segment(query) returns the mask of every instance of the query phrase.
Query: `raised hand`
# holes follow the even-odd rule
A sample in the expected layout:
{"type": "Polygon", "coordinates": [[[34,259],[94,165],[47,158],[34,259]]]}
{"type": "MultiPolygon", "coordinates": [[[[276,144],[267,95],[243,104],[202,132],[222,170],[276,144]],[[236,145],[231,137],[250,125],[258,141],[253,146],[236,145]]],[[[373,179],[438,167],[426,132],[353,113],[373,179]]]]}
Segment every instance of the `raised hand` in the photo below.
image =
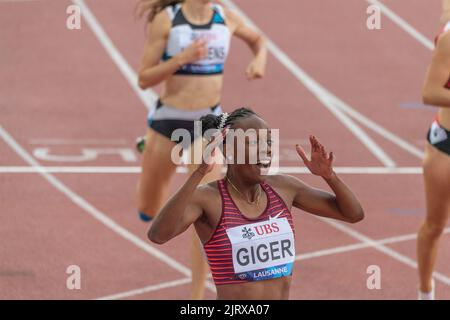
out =
{"type": "Polygon", "coordinates": [[[324,146],[319,142],[315,136],[310,136],[311,150],[311,160],[308,159],[304,150],[300,145],[296,145],[296,150],[299,155],[302,159],[305,165],[310,171],[312,174],[320,176],[326,179],[330,179],[333,174],[333,170],[332,163],[334,159],[333,152],[330,152],[328,156],[324,146]]]}
{"type": "Polygon", "coordinates": [[[223,143],[225,137],[229,130],[229,128],[227,127],[221,130],[222,131],[215,134],[205,147],[203,153],[202,164],[198,167],[197,171],[205,175],[213,170],[215,163],[214,158],[216,153],[216,149],[223,143]]]}
{"type": "Polygon", "coordinates": [[[182,65],[192,63],[206,57],[208,49],[207,48],[207,41],[203,39],[196,39],[185,49],[180,53],[179,52],[180,58],[180,62],[182,65]]]}

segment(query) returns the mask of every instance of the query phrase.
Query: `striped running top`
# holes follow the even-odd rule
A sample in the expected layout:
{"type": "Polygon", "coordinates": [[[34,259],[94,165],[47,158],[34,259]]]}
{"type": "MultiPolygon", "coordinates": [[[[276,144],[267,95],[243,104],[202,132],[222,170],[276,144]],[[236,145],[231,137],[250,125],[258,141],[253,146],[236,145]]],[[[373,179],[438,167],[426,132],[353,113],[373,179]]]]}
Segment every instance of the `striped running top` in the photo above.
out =
{"type": "Polygon", "coordinates": [[[291,275],[295,254],[294,242],[295,238],[295,231],[291,213],[282,198],[266,182],[260,183],[267,197],[267,205],[265,210],[258,218],[252,219],[246,218],[240,211],[230,195],[224,179],[218,181],[218,186],[222,201],[222,211],[220,220],[211,238],[204,244],[204,248],[215,284],[217,285],[236,284],[281,277],[291,275]],[[253,262],[253,268],[250,273],[248,269],[253,262]]]}

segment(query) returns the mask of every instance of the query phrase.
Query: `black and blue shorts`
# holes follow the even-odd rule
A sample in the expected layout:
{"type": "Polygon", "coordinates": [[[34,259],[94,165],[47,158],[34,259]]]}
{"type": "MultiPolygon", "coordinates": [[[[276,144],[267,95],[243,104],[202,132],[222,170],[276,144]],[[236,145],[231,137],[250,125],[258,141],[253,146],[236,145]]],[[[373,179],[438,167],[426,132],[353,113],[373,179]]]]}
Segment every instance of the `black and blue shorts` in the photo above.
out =
{"type": "Polygon", "coordinates": [[[154,108],[150,112],[148,116],[148,126],[152,129],[173,141],[177,143],[183,143],[183,148],[192,144],[197,137],[196,134],[201,136],[201,132],[195,132],[195,121],[199,120],[201,117],[209,114],[220,115],[222,114],[222,110],[220,104],[207,108],[195,110],[184,110],[172,107],[165,104],[158,99],[154,108]],[[182,129],[190,133],[190,141],[182,141],[179,137],[177,129],[182,129]]]}

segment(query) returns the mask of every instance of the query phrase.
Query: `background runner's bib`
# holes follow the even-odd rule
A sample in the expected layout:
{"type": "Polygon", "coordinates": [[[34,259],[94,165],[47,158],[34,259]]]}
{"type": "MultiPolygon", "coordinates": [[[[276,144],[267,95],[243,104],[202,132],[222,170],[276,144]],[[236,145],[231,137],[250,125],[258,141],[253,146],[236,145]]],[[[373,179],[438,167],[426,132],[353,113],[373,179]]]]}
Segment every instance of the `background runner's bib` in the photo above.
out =
{"type": "Polygon", "coordinates": [[[240,279],[254,281],[271,279],[291,275],[293,265],[295,258],[295,248],[294,235],[291,226],[286,218],[281,218],[277,219],[271,219],[257,223],[241,225],[241,226],[230,228],[226,230],[228,237],[232,245],[232,250],[233,266],[236,277],[240,279]]]}
{"type": "Polygon", "coordinates": [[[174,73],[180,75],[209,75],[220,74],[223,72],[224,64],[227,58],[230,46],[231,33],[225,22],[225,14],[223,8],[217,4],[212,4],[213,15],[209,23],[202,25],[195,25],[190,23],[183,14],[182,6],[179,4],[167,7],[166,11],[172,21],[172,25],[167,42],[166,48],[162,57],[162,61],[167,61],[190,46],[196,39],[203,39],[207,41],[207,53],[205,57],[192,63],[185,64],[178,70],[174,73]]]}

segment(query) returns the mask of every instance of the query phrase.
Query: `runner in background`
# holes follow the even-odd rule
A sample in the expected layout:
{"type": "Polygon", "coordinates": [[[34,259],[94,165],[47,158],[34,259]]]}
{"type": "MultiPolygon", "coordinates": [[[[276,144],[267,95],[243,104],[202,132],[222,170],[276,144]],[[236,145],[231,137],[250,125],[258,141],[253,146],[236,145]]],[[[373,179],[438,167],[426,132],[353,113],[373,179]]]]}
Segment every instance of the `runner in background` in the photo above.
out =
{"type": "Polygon", "coordinates": [[[432,276],[438,250],[438,244],[449,217],[450,211],[450,0],[444,0],[442,17],[444,25],[441,33],[436,39],[436,45],[431,64],[428,70],[423,91],[423,99],[425,104],[438,107],[438,113],[429,130],[423,166],[426,198],[427,202],[427,215],[418,235],[417,250],[420,282],[419,299],[424,300],[433,300],[435,296],[435,286],[432,276]]]}
{"type": "MultiPolygon", "coordinates": [[[[182,146],[191,152],[198,149],[196,145],[202,144],[202,138],[194,140],[194,121],[205,115],[212,114],[218,115],[222,113],[220,102],[223,83],[224,65],[230,50],[230,40],[233,35],[246,43],[254,55],[247,68],[246,75],[249,80],[261,78],[265,74],[266,58],[266,48],[264,39],[260,33],[248,27],[237,14],[210,0],[140,0],[137,12],[142,16],[148,13],[148,37],[139,74],[139,86],[144,90],[162,84],[160,97],[148,115],[148,128],[142,162],[142,172],[138,186],[138,201],[139,217],[147,222],[154,218],[168,198],[170,183],[177,166],[171,159],[172,151],[177,142],[171,140],[173,133],[178,129],[189,130],[192,140],[182,146]]],[[[208,269],[203,257],[199,240],[193,233],[191,268],[193,277],[191,299],[202,299],[204,292],[204,285],[208,269]]],[[[221,176],[221,165],[216,165],[212,173],[200,183],[206,183],[221,176]]],[[[196,169],[196,165],[189,165],[190,173],[196,169]]]]}

